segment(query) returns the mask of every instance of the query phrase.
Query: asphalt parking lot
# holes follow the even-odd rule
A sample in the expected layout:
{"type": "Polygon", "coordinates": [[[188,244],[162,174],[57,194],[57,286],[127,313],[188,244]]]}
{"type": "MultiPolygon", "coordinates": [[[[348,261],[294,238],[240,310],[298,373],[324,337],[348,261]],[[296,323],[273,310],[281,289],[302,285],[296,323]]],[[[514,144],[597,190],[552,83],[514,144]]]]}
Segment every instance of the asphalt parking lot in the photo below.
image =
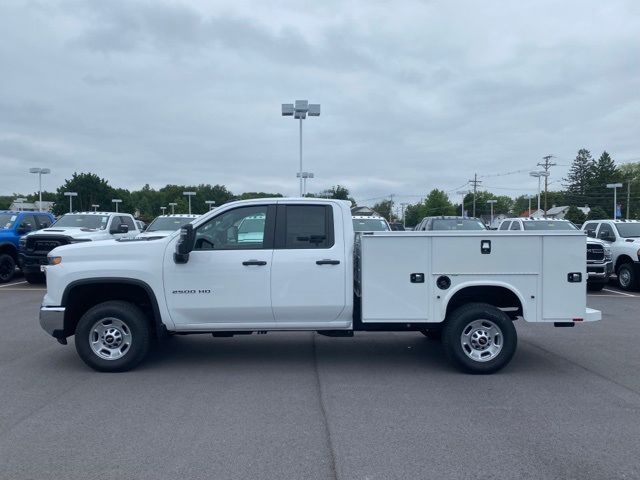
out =
{"type": "Polygon", "coordinates": [[[613,286],[588,297],[588,306],[603,310],[603,321],[568,329],[518,322],[519,348],[510,366],[494,376],[473,376],[457,373],[446,360],[439,344],[413,333],[361,333],[352,338],[328,338],[309,333],[273,333],[224,339],[204,335],[173,338],[162,344],[140,368],[126,374],[99,374],[87,368],[78,358],[72,343],[62,347],[40,329],[36,318],[44,288],[27,285],[19,278],[0,287],[0,479],[159,479],[180,477],[194,479],[377,479],[432,478],[623,479],[640,478],[640,294],[621,293],[613,286]]]}

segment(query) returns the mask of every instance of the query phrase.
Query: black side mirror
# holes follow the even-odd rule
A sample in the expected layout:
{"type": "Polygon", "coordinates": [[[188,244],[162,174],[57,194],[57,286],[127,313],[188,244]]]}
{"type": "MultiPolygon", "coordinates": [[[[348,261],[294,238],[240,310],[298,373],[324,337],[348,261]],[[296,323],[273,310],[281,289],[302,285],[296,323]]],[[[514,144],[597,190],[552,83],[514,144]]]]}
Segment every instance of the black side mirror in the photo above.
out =
{"type": "Polygon", "coordinates": [[[195,241],[195,231],[192,224],[187,224],[180,229],[180,237],[176,245],[176,250],[174,254],[174,263],[187,263],[189,258],[189,253],[194,249],[195,241]]]}
{"type": "Polygon", "coordinates": [[[128,226],[124,224],[120,224],[118,227],[110,229],[110,233],[113,234],[128,233],[128,226]]]}
{"type": "Polygon", "coordinates": [[[597,237],[596,236],[596,235],[594,230],[586,230],[587,236],[593,238],[597,237]]]}

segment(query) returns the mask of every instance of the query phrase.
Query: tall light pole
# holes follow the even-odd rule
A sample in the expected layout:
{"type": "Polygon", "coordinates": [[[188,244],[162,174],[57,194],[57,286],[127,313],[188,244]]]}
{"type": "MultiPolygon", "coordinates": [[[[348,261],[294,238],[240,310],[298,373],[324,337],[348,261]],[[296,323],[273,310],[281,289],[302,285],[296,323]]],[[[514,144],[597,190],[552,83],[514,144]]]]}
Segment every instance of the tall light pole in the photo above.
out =
{"type": "Polygon", "coordinates": [[[533,196],[529,194],[527,195],[528,201],[528,216],[531,217],[531,201],[533,197],[533,196]]]}
{"type": "Polygon", "coordinates": [[[177,203],[176,202],[173,202],[169,203],[169,206],[171,206],[172,214],[175,214],[175,206],[177,206],[177,203]]]}
{"type": "Polygon", "coordinates": [[[72,213],[73,209],[72,208],[72,201],[73,197],[77,197],[79,193],[75,192],[65,192],[64,195],[69,197],[69,213],[72,213]]]}
{"type": "Polygon", "coordinates": [[[162,213],[160,214],[165,215],[166,208],[168,207],[165,206],[161,206],[160,208],[162,213]]]}
{"type": "Polygon", "coordinates": [[[410,204],[406,202],[402,202],[401,204],[402,212],[402,218],[403,228],[406,228],[405,215],[405,210],[408,205],[410,205],[410,204]]]}
{"type": "Polygon", "coordinates": [[[299,173],[298,177],[300,184],[300,196],[304,196],[303,185],[303,154],[302,131],[302,121],[308,116],[320,116],[320,104],[309,104],[307,100],[296,100],[294,104],[282,104],[282,116],[292,116],[296,119],[299,119],[299,173]]]}
{"type": "Polygon", "coordinates": [[[191,214],[191,197],[196,195],[196,192],[189,191],[187,192],[183,192],[183,196],[184,195],[188,197],[188,205],[189,205],[188,209],[188,213],[191,214]]]}
{"type": "Polygon", "coordinates": [[[487,203],[490,204],[490,211],[491,209],[490,218],[490,227],[493,223],[493,214],[494,204],[498,203],[496,199],[490,199],[492,200],[488,200],[487,203]]]}
{"type": "Polygon", "coordinates": [[[611,184],[607,184],[606,186],[607,188],[611,188],[614,190],[613,211],[613,219],[615,220],[617,217],[617,188],[620,188],[624,185],[621,183],[615,183],[611,184]]]}
{"type": "Polygon", "coordinates": [[[307,191],[306,186],[306,182],[308,178],[314,178],[314,173],[310,172],[299,172],[295,175],[299,178],[303,178],[303,183],[302,196],[306,195],[307,191]]]}
{"type": "Polygon", "coordinates": [[[29,171],[31,173],[38,174],[39,180],[39,204],[38,211],[42,211],[42,175],[51,173],[51,170],[48,168],[41,168],[38,167],[34,168],[30,168],[29,171]]]}
{"type": "Polygon", "coordinates": [[[206,204],[209,206],[209,211],[211,211],[214,207],[216,203],[214,200],[206,200],[205,203],[206,204]]]}
{"type": "MultiPolygon", "coordinates": [[[[541,177],[545,177],[545,178],[549,176],[549,172],[542,170],[538,171],[532,171],[528,174],[531,176],[538,179],[538,192],[537,209],[539,212],[541,205],[540,206],[541,189],[541,177]]],[[[546,217],[546,213],[545,211],[545,215],[546,217]]]]}
{"type": "Polygon", "coordinates": [[[121,202],[122,204],[122,200],[120,199],[112,199],[112,203],[116,204],[115,205],[115,210],[117,214],[119,212],[119,208],[118,207],[121,202]]]}
{"type": "Polygon", "coordinates": [[[101,205],[95,204],[90,205],[92,206],[93,209],[94,207],[94,212],[97,212],[97,208],[101,205]]]}
{"type": "Polygon", "coordinates": [[[457,194],[459,194],[462,196],[461,201],[461,216],[464,217],[464,199],[467,194],[471,192],[468,191],[457,191],[457,194]]]}

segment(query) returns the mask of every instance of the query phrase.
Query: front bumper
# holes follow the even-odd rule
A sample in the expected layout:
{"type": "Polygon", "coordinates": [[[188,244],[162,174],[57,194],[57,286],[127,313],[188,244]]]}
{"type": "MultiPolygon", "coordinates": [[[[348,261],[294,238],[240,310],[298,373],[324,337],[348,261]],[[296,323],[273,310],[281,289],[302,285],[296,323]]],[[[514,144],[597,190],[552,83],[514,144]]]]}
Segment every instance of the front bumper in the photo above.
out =
{"type": "Polygon", "coordinates": [[[25,273],[37,273],[41,272],[41,265],[47,265],[48,263],[47,255],[29,255],[21,252],[19,254],[18,263],[21,270],[25,273]]]}
{"type": "Polygon", "coordinates": [[[605,263],[595,264],[587,264],[588,281],[606,281],[613,272],[613,261],[609,261],[605,263]]]}
{"type": "Polygon", "coordinates": [[[64,331],[64,325],[65,307],[54,307],[42,306],[39,315],[39,322],[41,326],[47,333],[56,338],[60,339],[65,338],[64,331]]]}

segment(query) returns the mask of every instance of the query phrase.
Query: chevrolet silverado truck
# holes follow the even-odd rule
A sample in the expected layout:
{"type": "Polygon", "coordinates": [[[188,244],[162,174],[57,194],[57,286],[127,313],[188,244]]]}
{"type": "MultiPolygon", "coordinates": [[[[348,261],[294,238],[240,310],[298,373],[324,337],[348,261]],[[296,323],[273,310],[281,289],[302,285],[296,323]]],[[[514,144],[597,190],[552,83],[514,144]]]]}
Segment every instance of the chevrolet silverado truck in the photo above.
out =
{"type": "Polygon", "coordinates": [[[614,272],[616,273],[619,285],[622,289],[630,291],[640,288],[640,220],[602,220],[588,221],[583,224],[582,228],[588,235],[604,242],[611,251],[614,272]]]}
{"type": "MultiPolygon", "coordinates": [[[[606,286],[613,271],[612,250],[604,241],[588,236],[586,244],[587,280],[586,284],[589,291],[600,291],[606,286]]],[[[509,218],[502,220],[497,230],[507,231],[564,230],[579,230],[576,226],[567,220],[561,219],[525,218],[520,217],[518,218],[509,218]]]]}
{"type": "Polygon", "coordinates": [[[18,265],[18,252],[20,239],[30,232],[49,227],[55,220],[52,214],[45,212],[15,211],[0,211],[0,283],[6,283],[12,279],[15,273],[16,265],[18,265]]]}
{"type": "Polygon", "coordinates": [[[204,215],[165,238],[78,243],[55,248],[48,254],[47,287],[38,318],[43,329],[63,344],[74,334],[76,351],[85,363],[98,371],[124,371],[134,367],[145,358],[152,338],[175,334],[212,334],[215,338],[269,331],[313,331],[329,337],[353,336],[356,331],[386,332],[438,330],[448,357],[465,372],[492,373],[509,363],[517,347],[516,319],[564,327],[602,318],[599,311],[586,308],[586,265],[584,259],[586,235],[579,231],[526,231],[509,234],[489,231],[380,232],[354,233],[349,202],[329,199],[257,199],[228,203],[204,215]],[[240,226],[251,224],[252,231],[240,235],[240,226]]]}
{"type": "Polygon", "coordinates": [[[19,253],[19,261],[26,280],[30,283],[42,283],[46,280],[43,271],[43,266],[47,264],[47,254],[56,247],[63,245],[111,239],[132,238],[140,233],[132,215],[124,213],[104,212],[80,212],[65,214],[49,228],[43,229],[25,236],[20,240],[19,253]]]}

